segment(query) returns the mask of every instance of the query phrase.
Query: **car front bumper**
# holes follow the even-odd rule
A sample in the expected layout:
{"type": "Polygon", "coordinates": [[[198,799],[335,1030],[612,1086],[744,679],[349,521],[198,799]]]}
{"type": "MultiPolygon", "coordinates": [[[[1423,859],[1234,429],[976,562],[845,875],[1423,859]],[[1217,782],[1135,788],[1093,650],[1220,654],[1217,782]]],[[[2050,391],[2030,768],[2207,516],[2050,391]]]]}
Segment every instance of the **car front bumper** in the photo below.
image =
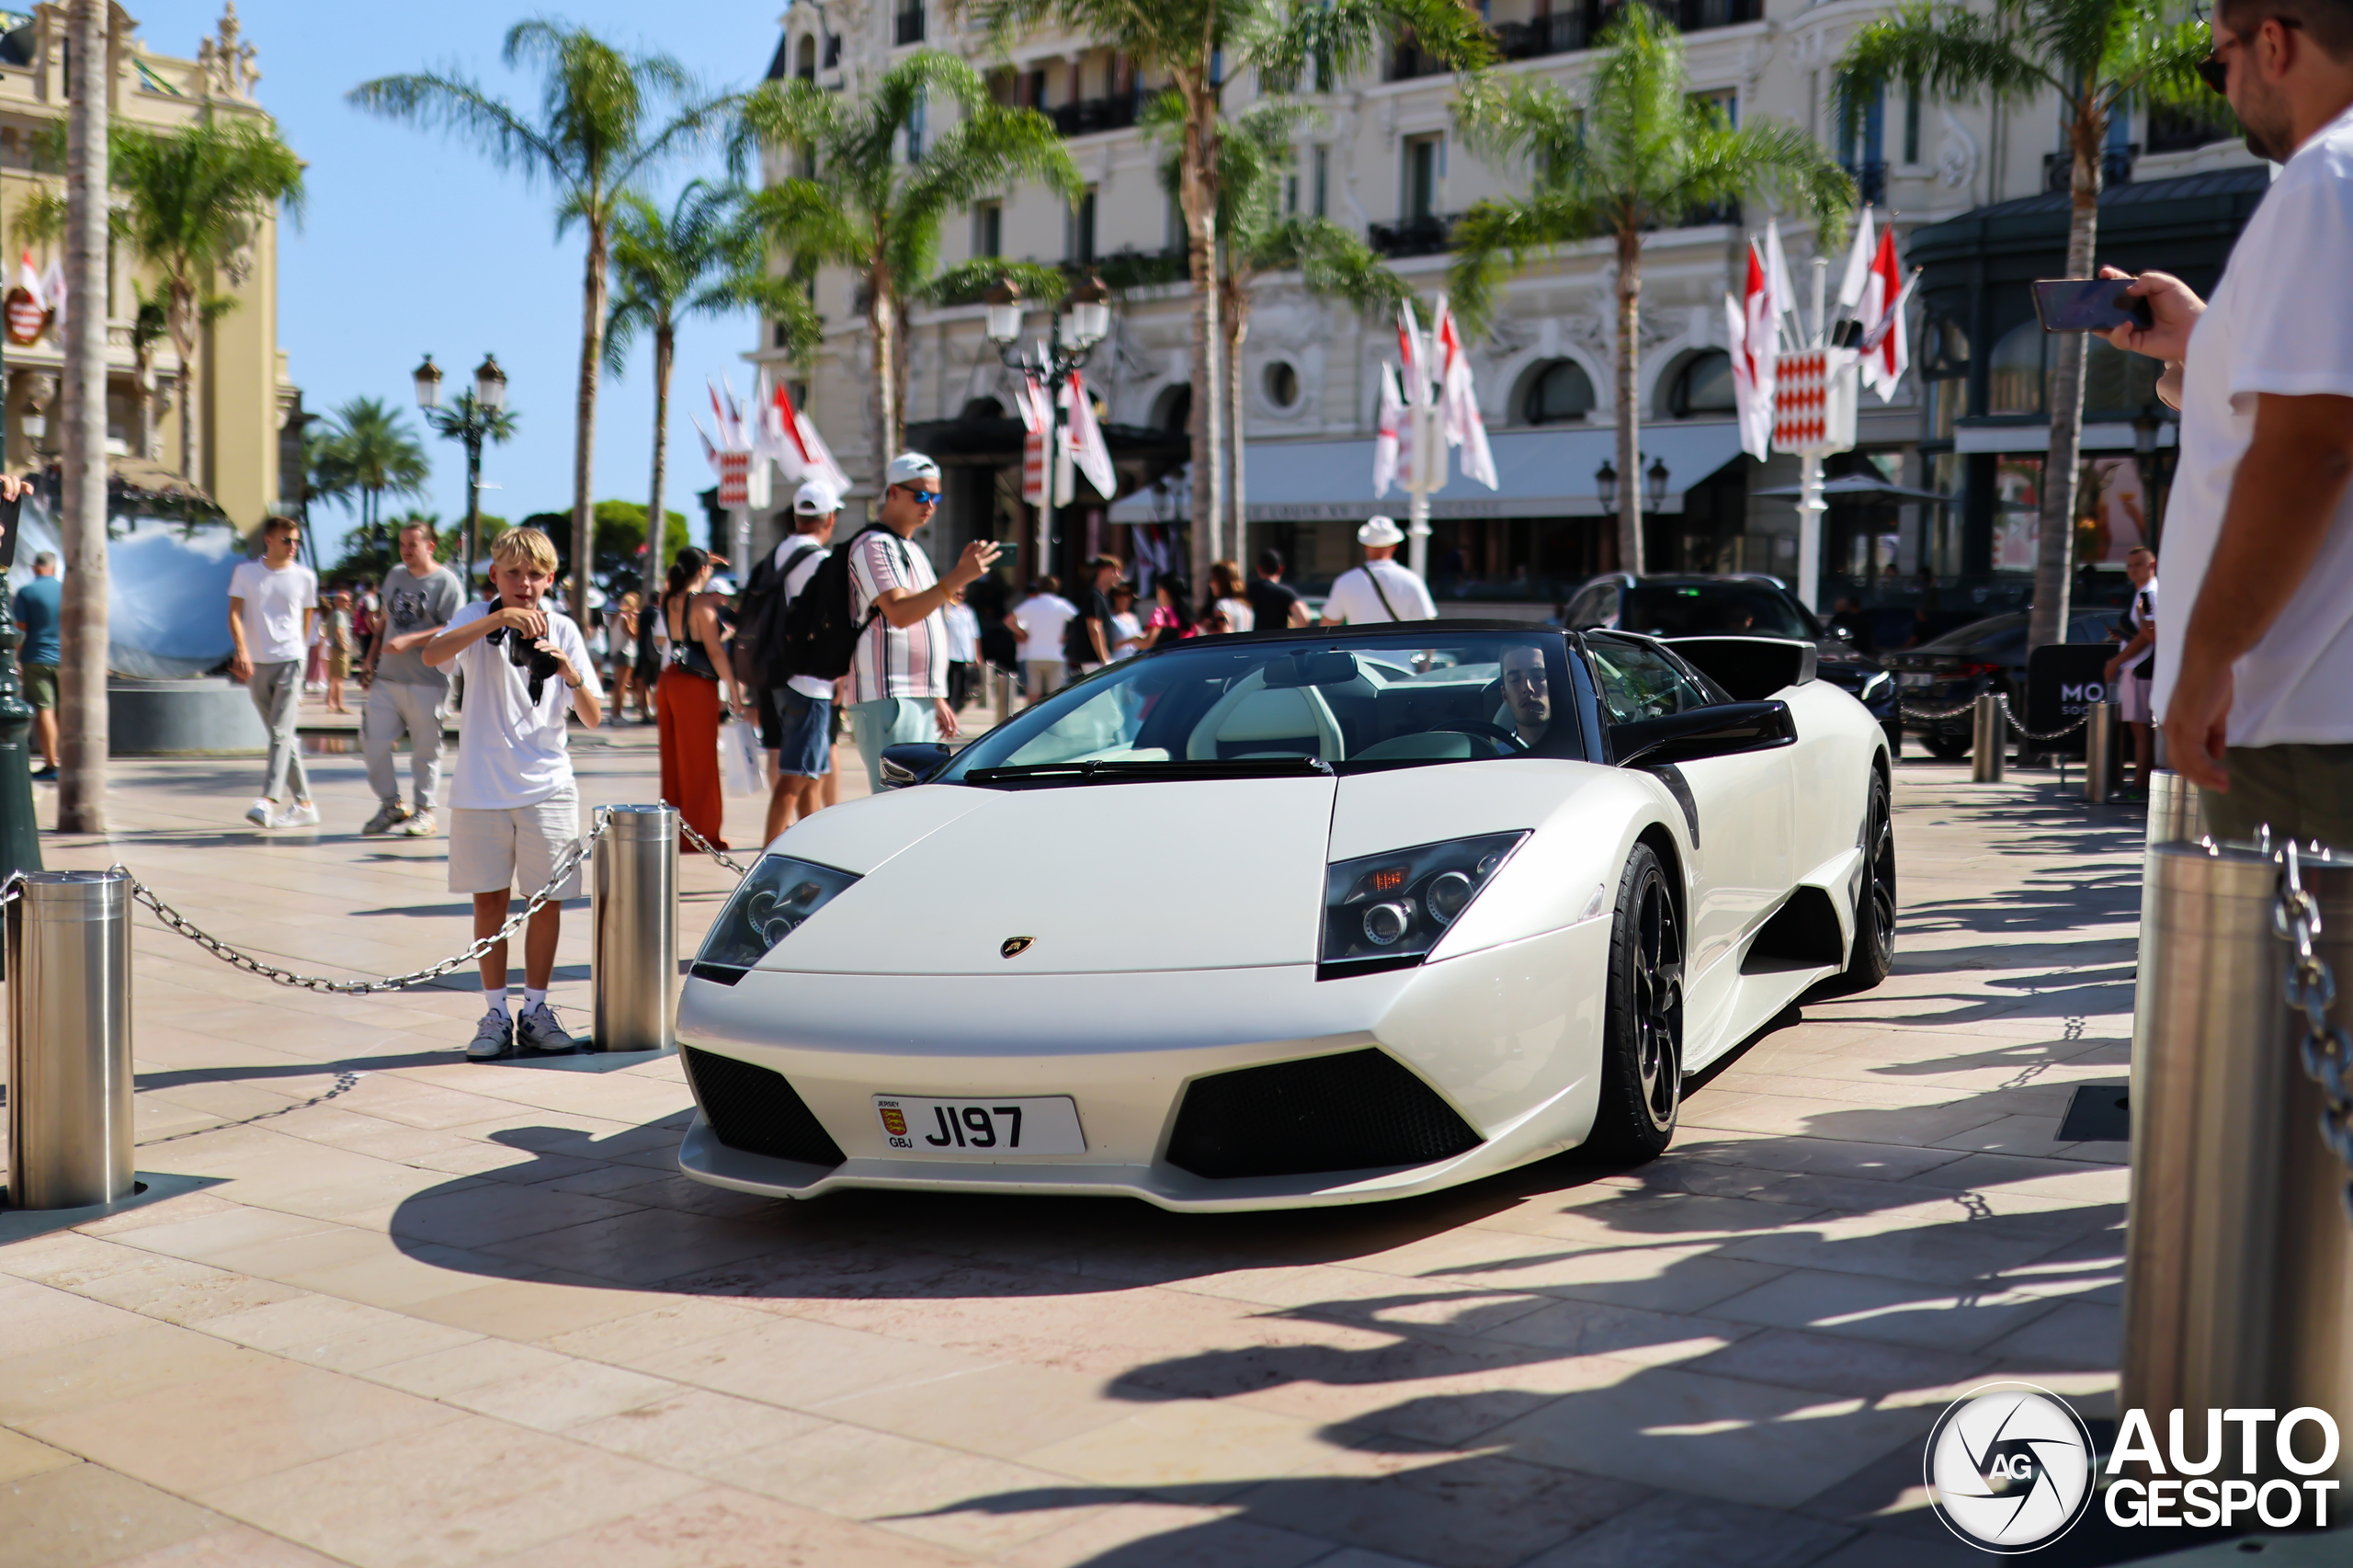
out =
{"type": "Polygon", "coordinates": [[[838,975],[755,970],[732,987],[689,979],[680,1000],[681,1045],[779,1073],[845,1157],[830,1166],[729,1147],[708,1113],[698,1116],[680,1147],[680,1169],[699,1180],[745,1192],[810,1198],[843,1187],[1129,1196],[1176,1210],[1214,1210],[1363,1202],[1430,1190],[1574,1146],[1589,1131],[1597,1098],[1609,921],[1606,915],[1535,937],[1390,973],[1317,983],[1313,966],[1022,976],[838,975]],[[1204,1177],[1170,1162],[1167,1150],[1188,1085],[1210,1074],[1377,1048],[1405,1066],[1470,1125],[1481,1142],[1451,1158],[1410,1166],[1280,1176],[1204,1177]],[[1087,1149],[1071,1155],[992,1158],[971,1150],[920,1155],[891,1148],[873,1103],[877,1095],[963,1098],[1071,1096],[1087,1149]]]}

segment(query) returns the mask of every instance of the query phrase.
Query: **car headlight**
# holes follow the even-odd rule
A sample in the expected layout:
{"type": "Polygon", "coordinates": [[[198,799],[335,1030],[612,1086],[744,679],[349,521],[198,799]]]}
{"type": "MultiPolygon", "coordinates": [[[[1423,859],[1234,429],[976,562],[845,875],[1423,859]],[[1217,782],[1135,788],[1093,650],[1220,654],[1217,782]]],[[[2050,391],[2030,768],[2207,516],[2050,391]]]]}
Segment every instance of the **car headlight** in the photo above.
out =
{"type": "Polygon", "coordinates": [[[1859,699],[1868,703],[1888,694],[1893,684],[1893,676],[1884,670],[1874,674],[1863,683],[1858,695],[1859,699]]]}
{"type": "Polygon", "coordinates": [[[710,928],[689,972],[693,976],[731,985],[822,907],[859,879],[855,873],[774,854],[763,857],[745,877],[710,928]]]}
{"type": "Polygon", "coordinates": [[[1327,869],[1327,896],[1319,978],[1332,978],[1418,965],[1529,834],[1522,831],[1466,838],[1331,863],[1327,869]]]}

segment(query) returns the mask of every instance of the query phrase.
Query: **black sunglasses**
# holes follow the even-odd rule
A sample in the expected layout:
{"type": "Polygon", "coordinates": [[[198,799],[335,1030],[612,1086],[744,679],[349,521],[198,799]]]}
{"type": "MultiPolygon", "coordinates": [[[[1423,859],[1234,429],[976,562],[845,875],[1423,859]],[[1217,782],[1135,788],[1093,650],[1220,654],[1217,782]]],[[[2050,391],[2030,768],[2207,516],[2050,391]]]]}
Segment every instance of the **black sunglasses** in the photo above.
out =
{"type": "MultiPolygon", "coordinates": [[[[2196,62],[2193,68],[2201,81],[2214,93],[2227,96],[2228,63],[2217,51],[2196,62]]],[[[2300,28],[2302,25],[2299,18],[2287,16],[2274,16],[2263,19],[2275,20],[2285,28],[2300,28]]]]}

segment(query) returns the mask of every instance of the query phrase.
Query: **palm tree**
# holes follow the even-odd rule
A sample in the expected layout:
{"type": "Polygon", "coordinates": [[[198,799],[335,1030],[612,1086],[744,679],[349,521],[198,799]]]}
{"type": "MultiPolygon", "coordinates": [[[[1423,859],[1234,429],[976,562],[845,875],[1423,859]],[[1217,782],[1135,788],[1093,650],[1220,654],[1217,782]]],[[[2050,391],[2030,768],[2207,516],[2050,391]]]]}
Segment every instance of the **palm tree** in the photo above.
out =
{"type": "MultiPolygon", "coordinates": [[[[198,358],[204,328],[239,303],[234,294],[216,289],[219,278],[240,284],[250,267],[250,251],[261,229],[280,205],[299,219],[304,201],[303,164],[267,123],[208,112],[182,130],[164,132],[118,121],[108,131],[108,183],[120,199],[108,214],[112,239],[160,274],[157,296],[138,295],[142,324],[150,305],[160,305],[164,328],[180,358],[178,403],[181,475],[194,483],[204,483],[197,460],[194,416],[198,358]]],[[[18,220],[27,238],[46,239],[65,233],[67,199],[46,190],[28,200],[18,220]]]]}
{"type": "MultiPolygon", "coordinates": [[[[1917,0],[1859,30],[1839,62],[1833,80],[1850,126],[1891,83],[1939,97],[1968,100],[1984,92],[1998,103],[2022,104],[2055,94],[2072,161],[2067,277],[2092,277],[2105,144],[2110,120],[2137,97],[2209,114],[2194,65],[2211,50],[2207,28],[2161,0],[1999,0],[1989,13],[1958,4],[1917,0]]],[[[2051,436],[2042,483],[2035,585],[2029,625],[2030,647],[2062,642],[2067,623],[2087,334],[2062,334],[2054,344],[2057,358],[2049,385],[2051,436]]]]}
{"type": "MultiPolygon", "coordinates": [[[[697,179],[683,188],[668,214],[634,192],[625,195],[617,212],[612,243],[612,267],[617,291],[607,326],[606,368],[619,375],[639,331],[652,334],[654,392],[650,516],[664,516],[668,402],[677,324],[689,318],[751,309],[785,324],[788,345],[805,354],[815,344],[819,324],[798,281],[765,271],[761,232],[744,211],[745,191],[733,185],[714,186],[697,179]]],[[[657,547],[645,551],[641,590],[651,604],[660,589],[663,552],[657,547]]]]}
{"type": "MultiPolygon", "coordinates": [[[[1392,316],[1412,288],[1353,233],[1324,218],[1284,213],[1281,200],[1285,177],[1295,163],[1295,135],[1322,118],[1305,104],[1278,98],[1261,102],[1219,128],[1215,172],[1221,245],[1218,291],[1228,408],[1232,411],[1230,509],[1232,553],[1246,553],[1245,410],[1243,355],[1256,284],[1264,275],[1294,271],[1309,296],[1343,301],[1371,320],[1392,316]]],[[[1179,105],[1165,95],[1146,110],[1144,124],[1164,135],[1178,129],[1179,105]]],[[[1174,193],[1180,175],[1173,153],[1162,163],[1162,184],[1174,193]]],[[[1212,546],[1222,557],[1226,541],[1212,546]]]]}
{"type": "Polygon", "coordinates": [[[387,494],[411,497],[423,494],[431,466],[423,448],[402,418],[379,399],[356,396],[335,410],[331,426],[311,447],[311,493],[315,497],[333,500],[358,516],[359,535],[374,541],[380,529],[382,497],[387,494]]]}
{"type": "MultiPolygon", "coordinates": [[[[106,388],[108,335],[103,312],[81,308],[69,312],[63,335],[64,429],[61,518],[65,573],[63,586],[59,829],[67,833],[106,833],[106,790],[109,730],[108,500],[106,388]]],[[[71,94],[64,151],[65,265],[72,295],[85,302],[104,299],[108,260],[109,161],[107,94],[92,86],[109,80],[109,6],[97,0],[72,0],[67,18],[70,49],[80,68],[71,94]]]]}
{"type": "Polygon", "coordinates": [[[1004,47],[1020,33],[1047,25],[1116,51],[1140,69],[1165,76],[1180,105],[1177,194],[1187,230],[1188,267],[1192,291],[1192,483],[1195,581],[1205,582],[1224,506],[1221,468],[1227,417],[1219,270],[1218,132],[1223,85],[1255,66],[1261,82],[1344,80],[1399,37],[1409,36],[1419,50],[1460,69],[1493,59],[1494,43],[1476,10],[1455,0],[954,0],[1004,47]]]}
{"type": "Polygon", "coordinates": [[[1618,471],[1628,477],[1620,489],[1619,562],[1621,571],[1643,572],[1638,448],[1638,353],[1643,244],[1647,231],[1676,225],[1761,190],[1809,210],[1824,246],[1842,233],[1854,193],[1849,177],[1802,131],[1760,119],[1735,130],[1716,106],[1689,98],[1682,35],[1648,5],[1628,5],[1602,34],[1600,56],[1579,100],[1540,80],[1475,80],[1458,101],[1456,119],[1467,145],[1495,163],[1527,165],[1532,175],[1528,197],[1477,202],[1460,223],[1449,286],[1453,310],[1468,334],[1483,332],[1495,312],[1499,284],[1556,244],[1606,235],[1615,246],[1617,323],[1615,399],[1618,471]]]}
{"type": "Polygon", "coordinates": [[[592,561],[591,501],[596,401],[605,325],[609,234],[621,195],[661,160],[708,132],[736,102],[732,97],[703,97],[684,67],[666,54],[632,57],[585,30],[547,20],[517,23],[506,35],[502,58],[510,68],[534,63],[544,73],[537,116],[528,116],[460,75],[431,73],[390,76],[361,84],[347,96],[355,105],[388,118],[449,130],[480,147],[499,165],[520,169],[529,181],[544,181],[556,194],[558,235],[578,223],[585,233],[572,510],[574,562],[592,561]],[[654,123],[660,106],[676,106],[669,119],[654,123]]]}
{"type": "Polygon", "coordinates": [[[824,91],[806,80],[766,84],[745,102],[736,146],[738,158],[756,142],[800,154],[804,173],[759,190],[749,205],[772,241],[804,273],[824,263],[843,266],[854,275],[867,321],[870,366],[870,448],[876,474],[903,443],[906,350],[900,326],[904,300],[922,291],[938,271],[940,230],[948,215],[1023,176],[1033,177],[1074,199],[1082,184],[1051,121],[1034,110],[995,105],[980,74],[960,58],[925,49],[894,62],[858,100],[824,91]],[[960,110],[959,122],[935,138],[923,137],[930,102],[944,98],[960,110]]]}

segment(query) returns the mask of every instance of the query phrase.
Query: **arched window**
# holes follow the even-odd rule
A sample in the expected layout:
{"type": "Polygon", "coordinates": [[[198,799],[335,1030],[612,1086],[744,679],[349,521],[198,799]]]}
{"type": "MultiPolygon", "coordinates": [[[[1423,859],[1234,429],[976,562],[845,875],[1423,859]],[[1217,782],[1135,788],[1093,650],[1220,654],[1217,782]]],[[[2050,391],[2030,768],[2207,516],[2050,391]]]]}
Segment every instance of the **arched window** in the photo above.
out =
{"type": "Polygon", "coordinates": [[[1574,360],[1559,359],[1540,368],[1529,377],[1523,396],[1522,419],[1530,426],[1579,421],[1593,410],[1596,400],[1594,389],[1585,369],[1574,360]]]}
{"type": "Polygon", "coordinates": [[[2040,415],[2047,409],[2042,331],[2038,322],[2030,319],[2010,329],[1996,342],[1989,363],[1987,414],[1992,415],[2040,415]]]}
{"type": "Polygon", "coordinates": [[[1731,357],[1722,350],[1710,350],[1692,357],[1678,370],[1669,391],[1667,412],[1674,417],[1731,415],[1736,412],[1731,357]]]}
{"type": "Polygon", "coordinates": [[[805,35],[799,40],[797,74],[801,80],[813,82],[817,69],[816,41],[813,36],[805,35]]]}
{"type": "Polygon", "coordinates": [[[1168,387],[1160,393],[1154,403],[1152,416],[1152,426],[1165,432],[1174,434],[1186,432],[1189,428],[1192,403],[1192,391],[1188,382],[1168,387]]]}

